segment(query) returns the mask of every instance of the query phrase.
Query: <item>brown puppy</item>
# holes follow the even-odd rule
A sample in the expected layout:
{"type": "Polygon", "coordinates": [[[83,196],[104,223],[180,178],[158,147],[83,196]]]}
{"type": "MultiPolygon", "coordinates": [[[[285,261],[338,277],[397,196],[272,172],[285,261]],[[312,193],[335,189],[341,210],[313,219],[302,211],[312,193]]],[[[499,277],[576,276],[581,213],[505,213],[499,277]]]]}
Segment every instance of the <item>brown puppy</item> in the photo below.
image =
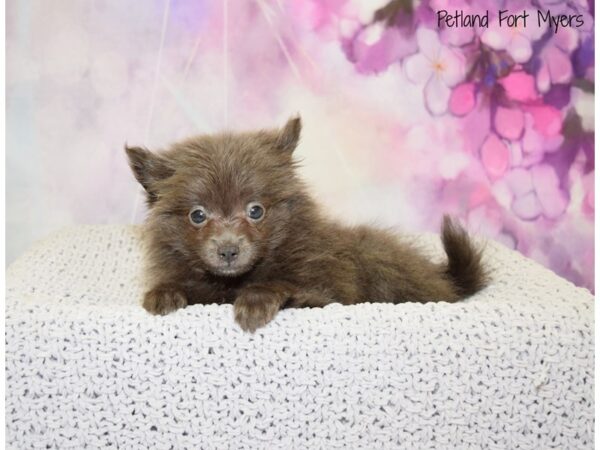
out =
{"type": "Polygon", "coordinates": [[[174,145],[169,150],[157,155],[139,147],[126,147],[133,173],[146,191],[149,211],[146,229],[148,244],[148,273],[151,286],[145,295],[143,307],[153,314],[165,314],[194,303],[233,303],[236,320],[244,330],[253,331],[271,321],[282,307],[322,306],[334,302],[352,304],[360,302],[455,301],[473,294],[485,285],[485,275],[481,263],[481,252],[472,245],[465,231],[446,217],[442,228],[442,241],[448,257],[448,263],[441,265],[430,262],[409,245],[400,242],[393,234],[364,226],[348,228],[322,217],[297,174],[292,154],[298,142],[301,128],[300,118],[292,118],[281,130],[199,136],[174,145]]]}

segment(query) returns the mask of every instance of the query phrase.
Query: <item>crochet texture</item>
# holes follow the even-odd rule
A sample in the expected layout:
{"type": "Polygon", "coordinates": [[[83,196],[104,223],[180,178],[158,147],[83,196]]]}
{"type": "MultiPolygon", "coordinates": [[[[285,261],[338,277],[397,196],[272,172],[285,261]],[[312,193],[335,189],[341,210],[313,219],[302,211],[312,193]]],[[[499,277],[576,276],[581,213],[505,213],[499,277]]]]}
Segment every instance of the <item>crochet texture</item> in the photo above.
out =
{"type": "MultiPolygon", "coordinates": [[[[593,296],[585,289],[578,288],[517,253],[489,241],[484,257],[494,279],[487,289],[463,303],[331,305],[321,309],[283,310],[267,327],[252,334],[243,333],[233,321],[232,305],[194,305],[164,317],[152,317],[140,307],[142,292],[140,228],[132,226],[87,226],[64,230],[39,243],[9,267],[7,272],[6,325],[6,438],[9,448],[238,449],[349,448],[572,449],[593,447],[594,404],[593,296]]],[[[435,258],[443,257],[438,236],[421,236],[418,243],[435,258]]]]}

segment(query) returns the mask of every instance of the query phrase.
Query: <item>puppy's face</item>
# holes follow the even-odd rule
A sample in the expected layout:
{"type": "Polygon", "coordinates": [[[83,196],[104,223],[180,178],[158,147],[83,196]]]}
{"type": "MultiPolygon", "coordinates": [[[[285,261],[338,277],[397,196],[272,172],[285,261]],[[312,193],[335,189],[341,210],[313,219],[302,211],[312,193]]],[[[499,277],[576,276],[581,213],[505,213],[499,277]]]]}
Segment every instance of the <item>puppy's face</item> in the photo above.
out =
{"type": "Polygon", "coordinates": [[[126,148],[136,178],[146,190],[150,212],[148,223],[153,239],[158,240],[166,247],[185,258],[190,265],[218,276],[233,277],[245,274],[282,241],[286,234],[286,225],[291,218],[293,197],[298,189],[291,155],[299,139],[300,118],[290,120],[282,130],[250,133],[201,136],[175,145],[167,152],[155,154],[141,148],[126,148]]]}
{"type": "Polygon", "coordinates": [[[235,276],[247,272],[257,261],[264,252],[263,245],[267,240],[269,236],[264,226],[259,223],[265,219],[266,210],[262,203],[253,201],[248,203],[244,209],[241,201],[228,215],[219,209],[212,210],[199,204],[192,207],[187,215],[192,228],[185,234],[190,249],[194,249],[206,268],[216,275],[229,276],[235,276]]]}

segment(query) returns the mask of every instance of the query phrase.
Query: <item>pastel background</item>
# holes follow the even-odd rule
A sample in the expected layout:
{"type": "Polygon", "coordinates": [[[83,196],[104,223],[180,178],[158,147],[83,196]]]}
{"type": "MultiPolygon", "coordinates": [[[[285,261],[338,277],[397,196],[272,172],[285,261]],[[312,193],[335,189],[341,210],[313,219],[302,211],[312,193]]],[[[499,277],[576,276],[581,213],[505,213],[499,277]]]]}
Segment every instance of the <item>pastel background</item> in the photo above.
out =
{"type": "Polygon", "coordinates": [[[192,133],[282,125],[290,114],[301,113],[305,130],[298,155],[304,162],[303,173],[330,214],[348,222],[373,222],[409,230],[436,231],[443,213],[455,214],[472,230],[519,250],[579,285],[593,289],[594,253],[594,93],[594,13],[592,1],[525,0],[505,1],[431,0],[411,1],[305,0],[180,0],[126,1],[8,0],[7,5],[7,187],[7,259],[9,263],[37,239],[62,226],[81,223],[125,223],[142,221],[144,214],[143,198],[127,167],[122,144],[143,144],[155,150],[192,133]],[[531,12],[527,28],[438,29],[434,11],[458,9],[473,13],[489,9],[492,24],[499,8],[531,12]],[[536,10],[560,14],[581,14],[585,26],[554,31],[536,26],[536,10]]]}

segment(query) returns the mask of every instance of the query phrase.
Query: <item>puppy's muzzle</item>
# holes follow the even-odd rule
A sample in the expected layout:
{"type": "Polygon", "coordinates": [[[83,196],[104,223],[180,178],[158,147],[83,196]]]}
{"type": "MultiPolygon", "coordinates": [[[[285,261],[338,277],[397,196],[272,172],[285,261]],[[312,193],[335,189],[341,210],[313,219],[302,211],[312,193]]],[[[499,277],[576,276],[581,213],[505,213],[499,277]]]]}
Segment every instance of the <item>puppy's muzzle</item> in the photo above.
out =
{"type": "Polygon", "coordinates": [[[228,264],[230,264],[236,260],[239,254],[239,246],[231,244],[224,244],[226,245],[221,245],[217,248],[217,252],[220,259],[228,264]]]}

